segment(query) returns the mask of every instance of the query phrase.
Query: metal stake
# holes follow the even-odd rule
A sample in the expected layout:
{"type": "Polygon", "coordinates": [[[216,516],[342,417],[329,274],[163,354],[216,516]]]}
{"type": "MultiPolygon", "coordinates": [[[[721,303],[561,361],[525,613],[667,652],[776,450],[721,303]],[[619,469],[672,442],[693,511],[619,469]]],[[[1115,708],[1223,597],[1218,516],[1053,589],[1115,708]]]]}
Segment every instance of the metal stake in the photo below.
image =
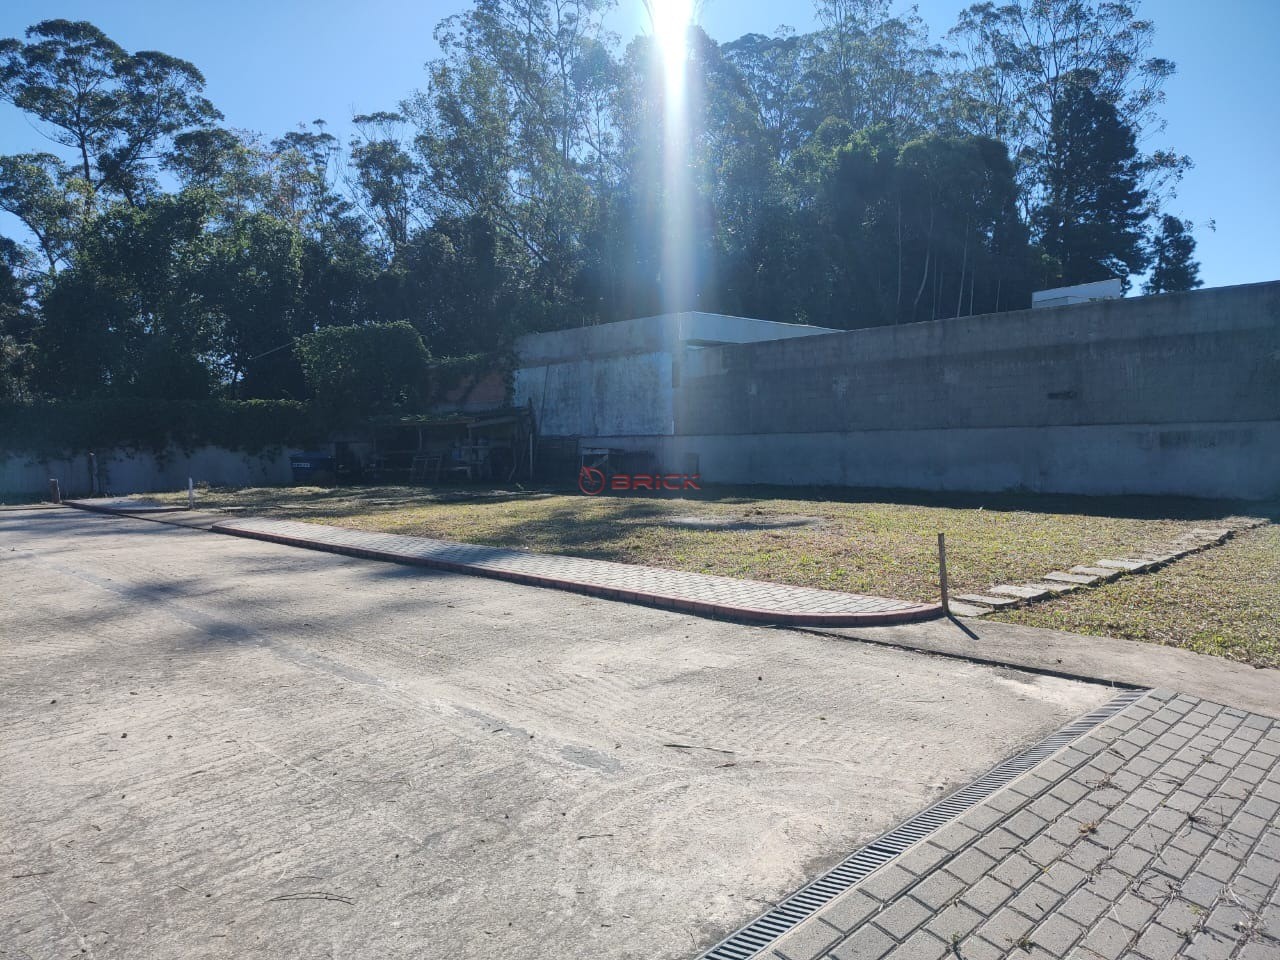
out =
{"type": "Polygon", "coordinates": [[[947,569],[946,562],[946,553],[945,534],[939,531],[938,538],[938,545],[940,580],[942,609],[945,615],[950,616],[947,569]]]}

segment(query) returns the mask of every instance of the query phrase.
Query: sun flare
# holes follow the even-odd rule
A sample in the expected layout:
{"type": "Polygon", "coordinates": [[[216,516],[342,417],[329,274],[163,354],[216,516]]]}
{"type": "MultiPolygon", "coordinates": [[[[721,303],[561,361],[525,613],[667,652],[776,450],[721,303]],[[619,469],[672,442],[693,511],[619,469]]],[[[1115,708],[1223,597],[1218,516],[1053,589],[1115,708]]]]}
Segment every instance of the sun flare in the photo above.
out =
{"type": "Polygon", "coordinates": [[[651,22],[654,37],[664,61],[668,82],[677,82],[683,77],[689,27],[693,21],[695,10],[695,0],[645,0],[651,22]]]}

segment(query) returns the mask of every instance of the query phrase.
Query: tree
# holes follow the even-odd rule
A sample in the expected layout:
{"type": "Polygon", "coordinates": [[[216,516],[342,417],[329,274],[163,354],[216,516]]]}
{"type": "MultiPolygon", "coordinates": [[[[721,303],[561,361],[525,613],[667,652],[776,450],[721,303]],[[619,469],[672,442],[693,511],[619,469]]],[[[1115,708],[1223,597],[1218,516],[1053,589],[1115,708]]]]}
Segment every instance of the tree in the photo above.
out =
{"type": "Polygon", "coordinates": [[[41,301],[43,323],[33,335],[37,348],[37,386],[58,397],[84,397],[104,394],[175,399],[207,398],[213,376],[204,359],[214,352],[216,329],[196,283],[202,272],[205,232],[216,197],[196,191],[157,198],[140,209],[118,201],[86,224],[80,245],[69,266],[49,281],[41,301]]]}
{"type": "Polygon", "coordinates": [[[406,120],[400,113],[381,111],[352,118],[359,134],[351,140],[350,151],[354,177],[348,182],[357,198],[357,204],[376,230],[389,256],[394,257],[407,244],[412,227],[420,224],[416,199],[421,189],[422,167],[410,154],[401,132],[406,120]]]}
{"type": "Polygon", "coordinates": [[[81,226],[81,217],[84,207],[77,196],[77,181],[57,157],[46,153],[0,156],[0,208],[19,219],[34,238],[36,246],[45,261],[50,275],[66,264],[81,226]]]}
{"type": "Polygon", "coordinates": [[[238,399],[301,398],[306,389],[292,349],[296,338],[314,329],[300,309],[303,279],[303,238],[292,224],[260,210],[236,218],[205,239],[205,267],[199,275],[200,300],[215,318],[216,350],[221,379],[238,399]]]}
{"type": "MultiPolygon", "coordinates": [[[[1053,168],[1060,158],[1050,149],[1055,117],[1061,113],[1063,99],[1077,96],[1081,76],[1091,76],[1095,95],[1113,106],[1119,118],[1142,141],[1164,129],[1158,110],[1165,100],[1163,85],[1176,72],[1173,61],[1149,55],[1155,33],[1153,21],[1139,17],[1137,0],[1010,0],[999,5],[986,0],[965,9],[949,35],[955,47],[955,68],[950,72],[948,121],[960,131],[1007,141],[1016,160],[1024,210],[1029,211],[1040,203],[1042,193],[1062,172],[1053,168]]],[[[1155,201],[1171,188],[1190,166],[1190,158],[1162,149],[1143,158],[1143,186],[1155,201]]]]}
{"type": "Polygon", "coordinates": [[[721,46],[723,58],[736,69],[744,87],[744,93],[756,113],[777,161],[782,164],[803,142],[811,131],[804,129],[807,120],[804,89],[805,73],[804,46],[801,38],[792,31],[781,28],[772,38],[758,34],[749,34],[721,46]]]}
{"type": "Polygon", "coordinates": [[[256,136],[216,127],[209,127],[184,132],[174,137],[170,150],[161,159],[162,167],[175,176],[184,189],[198,188],[210,190],[221,199],[223,215],[234,218],[266,207],[273,195],[273,158],[271,152],[263,147],[256,136]]]}
{"type": "Polygon", "coordinates": [[[1044,167],[1048,173],[1043,202],[1033,213],[1042,248],[1059,263],[1059,282],[1067,285],[1119,276],[1127,285],[1130,274],[1144,270],[1146,263],[1143,224],[1147,217],[1147,194],[1139,185],[1142,169],[1132,130],[1121,119],[1115,107],[1097,94],[1095,77],[1086,73],[1064,91],[1056,103],[1044,167]]]}
{"type": "Polygon", "coordinates": [[[300,338],[297,343],[296,353],[318,405],[332,416],[345,420],[354,420],[371,414],[388,413],[398,409],[412,409],[414,401],[427,395],[427,384],[429,355],[417,331],[407,322],[389,324],[327,328],[300,338]]]}
{"type": "Polygon", "coordinates": [[[927,129],[941,85],[937,68],[943,55],[941,49],[929,44],[927,28],[913,7],[904,17],[889,16],[890,0],[815,0],[816,16],[822,28],[811,38],[810,74],[814,115],[810,130],[827,117],[843,118],[859,130],[881,124],[892,126],[905,140],[927,129]]]}
{"type": "Polygon", "coordinates": [[[1166,213],[1160,220],[1160,232],[1153,238],[1151,253],[1151,273],[1144,287],[1144,293],[1151,294],[1188,291],[1203,286],[1199,276],[1199,264],[1194,258],[1196,243],[1191,233],[1192,223],[1166,213]]]}
{"type": "Polygon", "coordinates": [[[24,275],[28,273],[26,250],[9,238],[0,236],[0,404],[15,404],[31,398],[30,382],[35,351],[30,342],[36,319],[29,297],[24,275]]]}
{"type": "Polygon", "coordinates": [[[582,238],[589,224],[593,202],[592,183],[607,177],[611,134],[605,118],[613,91],[612,60],[603,49],[605,0],[476,0],[471,11],[443,20],[435,34],[444,55],[430,65],[430,85],[401,106],[418,130],[415,145],[423,166],[430,171],[430,208],[435,215],[460,220],[480,217],[487,221],[498,244],[497,254],[520,290],[521,324],[529,329],[544,329],[550,324],[582,322],[589,318],[578,297],[584,257],[582,238]]]}
{"type": "Polygon", "coordinates": [[[135,203],[155,188],[147,169],[166,141],[185,130],[206,125],[222,117],[202,94],[205,79],[191,63],[152,50],[130,54],[89,22],[47,19],[26,30],[27,43],[14,39],[0,40],[0,97],[49,126],[51,139],[75,151],[79,176],[94,192],[107,191],[135,203]]]}
{"type": "MultiPolygon", "coordinates": [[[[1198,284],[1188,224],[1164,217],[1154,238],[1142,233],[1187,160],[1169,151],[1137,152],[1158,126],[1163,83],[1174,66],[1150,54],[1155,29],[1131,0],[1003,0],[971,6],[950,35],[950,53],[933,43],[914,8],[893,16],[890,0],[816,0],[819,29],[715,42],[696,26],[687,32],[687,126],[669,123],[664,67],[653,37],[638,37],[623,50],[604,26],[613,0],[474,0],[436,28],[441,54],[427,66],[426,86],[395,107],[354,116],[354,135],[342,141],[319,119],[277,136],[221,127],[196,66],[158,51],[129,52],[89,23],[49,19],[0,44],[0,97],[22,109],[54,144],[0,158],[0,208],[21,220],[23,247],[0,242],[0,395],[11,398],[112,396],[155,399],[300,398],[311,393],[298,342],[386,358],[396,339],[383,325],[406,322],[436,358],[504,353],[518,334],[692,308],[841,327],[911,322],[1026,305],[1033,286],[1137,273],[1153,253],[1152,291],[1198,284]]],[[[381,410],[414,396],[402,374],[352,402],[381,410]]],[[[330,378],[327,395],[356,394],[330,378]]]]}

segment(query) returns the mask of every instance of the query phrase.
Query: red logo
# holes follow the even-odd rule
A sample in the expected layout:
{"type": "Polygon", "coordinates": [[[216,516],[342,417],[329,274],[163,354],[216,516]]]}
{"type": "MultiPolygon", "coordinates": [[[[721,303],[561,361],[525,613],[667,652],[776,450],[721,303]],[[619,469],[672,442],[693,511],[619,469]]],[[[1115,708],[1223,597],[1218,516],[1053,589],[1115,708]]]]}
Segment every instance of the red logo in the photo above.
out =
{"type": "Polygon", "coordinates": [[[578,480],[579,489],[586,495],[596,495],[602,492],[606,487],[606,478],[602,471],[593,467],[583,465],[579,471],[578,480]]]}
{"type": "Polygon", "coordinates": [[[656,493],[690,490],[700,491],[700,475],[680,474],[612,474],[607,477],[600,469],[583,465],[580,469],[578,477],[578,486],[582,493],[591,496],[597,495],[607,490],[622,492],[641,491],[656,493]]]}

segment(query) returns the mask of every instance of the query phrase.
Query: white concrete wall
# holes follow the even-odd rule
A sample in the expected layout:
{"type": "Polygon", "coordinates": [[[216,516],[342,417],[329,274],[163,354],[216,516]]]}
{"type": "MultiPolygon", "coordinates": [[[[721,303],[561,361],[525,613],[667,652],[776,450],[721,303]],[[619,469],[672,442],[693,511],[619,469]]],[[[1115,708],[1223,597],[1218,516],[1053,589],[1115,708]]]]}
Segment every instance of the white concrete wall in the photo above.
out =
{"type": "Polygon", "coordinates": [[[688,312],[530,335],[520,338],[516,349],[521,363],[514,376],[514,401],[517,406],[532,405],[537,430],[544,436],[585,436],[600,435],[671,436],[675,431],[674,392],[681,364],[692,361],[705,345],[757,343],[833,332],[825,328],[695,312],[688,312]]]}
{"type": "MultiPolygon", "coordinates": [[[[280,449],[261,455],[254,455],[206,445],[189,451],[172,448],[159,458],[152,453],[106,450],[96,452],[107,493],[116,495],[186,489],[189,476],[197,482],[231,486],[287,484],[292,480],[288,449],[280,449]]],[[[0,493],[29,495],[47,493],[49,478],[57,478],[65,496],[82,496],[91,493],[89,461],[87,454],[67,459],[49,459],[23,451],[2,451],[0,455],[0,493]]]]}
{"type": "Polygon", "coordinates": [[[531,405],[538,432],[545,436],[586,436],[598,434],[660,435],[669,437],[674,431],[674,414],[672,404],[672,354],[660,351],[642,354],[614,356],[526,367],[516,371],[514,389],[516,406],[531,405]]]}
{"type": "MultiPolygon", "coordinates": [[[[1162,494],[1251,499],[1280,498],[1280,282],[1276,282],[816,335],[699,347],[751,322],[684,315],[571,331],[541,344],[544,364],[559,364],[538,423],[543,435],[578,436],[589,444],[652,452],[664,468],[683,473],[696,458],[706,482],[877,486],[939,490],[1016,490],[1092,494],[1162,494]],[[641,352],[639,343],[670,344],[641,352]]],[[[543,400],[527,384],[524,399],[543,400]]]]}
{"type": "Polygon", "coordinates": [[[751,343],[818,335],[837,331],[826,328],[697,312],[685,312],[641,318],[625,321],[525,335],[517,339],[516,352],[522,368],[605,356],[636,355],[658,352],[676,352],[681,343],[751,343]]]}

